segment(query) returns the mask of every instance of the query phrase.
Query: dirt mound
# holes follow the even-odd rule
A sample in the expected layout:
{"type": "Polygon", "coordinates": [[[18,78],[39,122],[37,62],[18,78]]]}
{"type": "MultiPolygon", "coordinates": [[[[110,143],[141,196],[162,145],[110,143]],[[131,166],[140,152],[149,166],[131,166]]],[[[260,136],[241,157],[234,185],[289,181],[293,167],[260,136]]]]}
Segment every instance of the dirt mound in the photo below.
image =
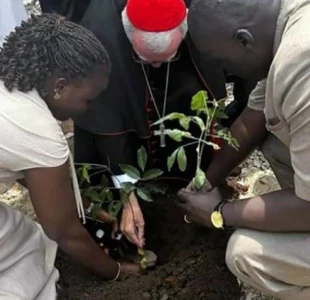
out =
{"type": "Polygon", "coordinates": [[[159,263],[157,268],[138,278],[131,278],[119,283],[111,283],[101,282],[83,270],[69,262],[65,256],[61,255],[57,264],[61,274],[61,285],[68,294],[63,299],[81,300],[88,299],[95,300],[99,299],[112,300],[134,300],[138,299],[165,300],[173,299],[180,300],[185,299],[234,300],[240,299],[240,289],[236,280],[228,271],[225,264],[225,249],[229,236],[228,232],[203,229],[199,229],[184,222],[182,212],[176,208],[174,196],[158,198],[155,202],[147,205],[145,212],[147,223],[147,248],[152,250],[158,255],[159,263]]]}

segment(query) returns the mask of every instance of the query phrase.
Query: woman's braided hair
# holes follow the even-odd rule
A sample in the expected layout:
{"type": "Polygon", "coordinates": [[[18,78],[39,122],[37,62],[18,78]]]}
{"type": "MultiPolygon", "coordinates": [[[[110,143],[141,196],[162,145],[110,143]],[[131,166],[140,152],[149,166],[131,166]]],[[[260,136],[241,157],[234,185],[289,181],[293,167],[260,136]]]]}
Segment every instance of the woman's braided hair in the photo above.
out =
{"type": "Polygon", "coordinates": [[[104,47],[91,32],[79,25],[72,22],[67,21],[61,16],[54,14],[44,14],[39,16],[32,16],[29,20],[25,21],[11,33],[9,34],[0,51],[0,78],[4,83],[5,87],[11,92],[14,87],[23,92],[27,92],[35,88],[41,91],[46,79],[56,72],[71,78],[87,78],[97,65],[105,64],[109,66],[109,60],[108,55],[104,47]]]}

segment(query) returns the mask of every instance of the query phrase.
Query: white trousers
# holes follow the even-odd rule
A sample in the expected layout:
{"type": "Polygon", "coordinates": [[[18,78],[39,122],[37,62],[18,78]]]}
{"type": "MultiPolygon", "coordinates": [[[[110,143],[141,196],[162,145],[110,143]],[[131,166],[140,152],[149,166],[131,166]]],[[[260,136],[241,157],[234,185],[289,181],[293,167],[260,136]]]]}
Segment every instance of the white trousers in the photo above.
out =
{"type": "Polygon", "coordinates": [[[57,244],[49,239],[44,233],[40,225],[32,221],[19,212],[0,202],[0,300],[56,300],[56,285],[59,275],[57,270],[54,266],[57,248],[57,244]]]}

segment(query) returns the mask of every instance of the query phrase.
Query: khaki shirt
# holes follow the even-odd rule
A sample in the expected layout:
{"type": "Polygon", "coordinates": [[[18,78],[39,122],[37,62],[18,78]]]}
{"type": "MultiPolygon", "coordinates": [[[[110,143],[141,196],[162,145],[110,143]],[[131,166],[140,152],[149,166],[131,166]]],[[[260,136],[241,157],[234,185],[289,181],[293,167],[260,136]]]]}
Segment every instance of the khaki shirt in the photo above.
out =
{"type": "Polygon", "coordinates": [[[255,110],[264,110],[267,122],[267,129],[283,142],[290,150],[292,164],[294,171],[295,192],[298,197],[310,201],[310,0],[282,0],[280,13],[278,18],[277,27],[274,45],[274,58],[267,78],[259,83],[252,93],[249,100],[248,106],[255,110]]]}

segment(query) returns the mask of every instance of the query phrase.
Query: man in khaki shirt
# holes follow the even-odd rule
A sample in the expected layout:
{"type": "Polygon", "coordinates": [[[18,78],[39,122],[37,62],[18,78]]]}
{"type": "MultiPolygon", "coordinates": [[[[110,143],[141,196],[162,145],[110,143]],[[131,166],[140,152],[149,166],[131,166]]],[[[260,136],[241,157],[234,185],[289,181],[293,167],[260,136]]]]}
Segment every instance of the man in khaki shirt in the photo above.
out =
{"type": "MultiPolygon", "coordinates": [[[[225,68],[236,75],[261,80],[252,93],[247,108],[231,127],[232,133],[240,143],[239,152],[225,145],[205,173],[212,187],[219,185],[234,167],[238,165],[255,147],[260,146],[274,171],[283,190],[231,203],[224,202],[221,211],[225,225],[238,228],[231,238],[227,248],[226,260],[229,268],[240,280],[281,300],[310,300],[310,294],[310,0],[193,0],[189,13],[189,30],[195,44],[199,51],[203,54],[219,59],[225,68]]],[[[223,200],[215,187],[205,194],[182,190],[178,193],[182,201],[181,206],[186,212],[187,220],[212,228],[210,215],[215,207],[223,200]]]]}

